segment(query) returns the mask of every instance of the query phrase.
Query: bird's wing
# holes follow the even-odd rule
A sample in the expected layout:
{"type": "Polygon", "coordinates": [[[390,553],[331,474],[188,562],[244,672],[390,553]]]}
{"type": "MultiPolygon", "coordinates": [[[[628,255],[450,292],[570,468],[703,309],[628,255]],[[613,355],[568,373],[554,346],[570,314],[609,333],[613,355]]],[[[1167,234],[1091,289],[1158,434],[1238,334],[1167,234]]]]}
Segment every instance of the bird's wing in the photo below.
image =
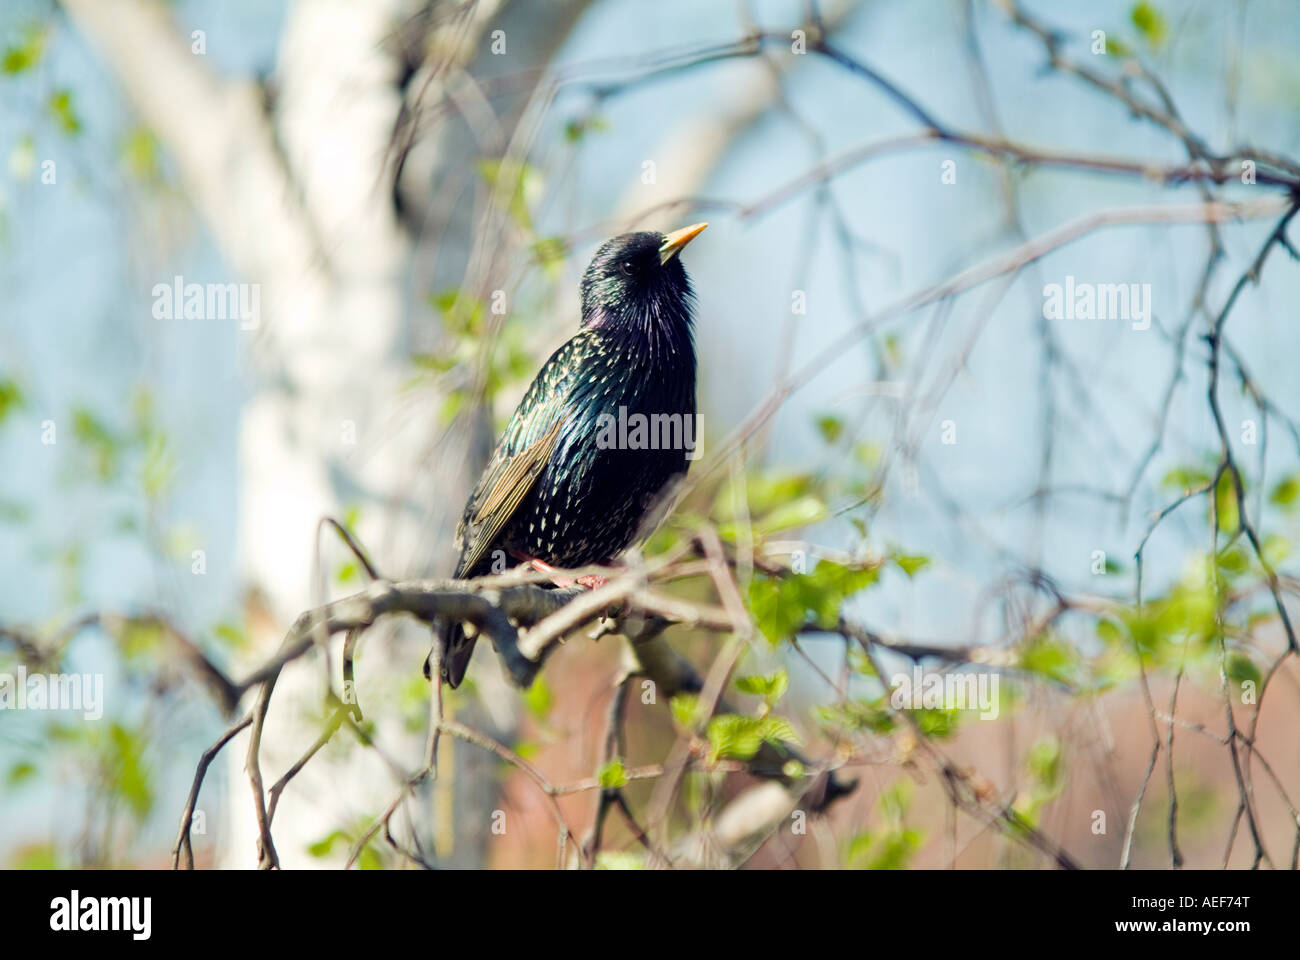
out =
{"type": "Polygon", "coordinates": [[[462,548],[458,576],[472,570],[487,552],[496,537],[527,495],[548,461],[563,422],[558,420],[542,438],[516,455],[496,457],[489,472],[484,477],[471,503],[472,517],[468,511],[461,523],[457,538],[462,548]]]}
{"type": "Polygon", "coordinates": [[[505,431],[467,506],[456,535],[456,545],[462,550],[456,576],[468,575],[490,550],[496,538],[525,499],[548,462],[564,425],[570,382],[577,374],[569,352],[575,347],[572,339],[557,351],[543,367],[521,401],[505,431]]]}

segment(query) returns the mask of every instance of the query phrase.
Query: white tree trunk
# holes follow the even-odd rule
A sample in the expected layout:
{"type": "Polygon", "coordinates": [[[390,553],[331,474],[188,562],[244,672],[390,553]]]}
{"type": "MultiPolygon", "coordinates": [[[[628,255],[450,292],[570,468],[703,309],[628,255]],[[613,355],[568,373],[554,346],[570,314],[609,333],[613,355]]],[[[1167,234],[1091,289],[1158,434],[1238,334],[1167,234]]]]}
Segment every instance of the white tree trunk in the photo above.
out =
{"type": "MultiPolygon", "coordinates": [[[[240,280],[261,284],[261,326],[244,334],[252,393],[243,410],[239,446],[241,575],[267,616],[253,619],[256,658],[273,650],[287,624],[311,602],[315,528],[321,516],[340,514],[340,491],[361,491],[384,503],[406,465],[404,436],[432,428],[416,416],[395,427],[389,411],[405,374],[403,276],[410,257],[409,241],[394,217],[387,152],[401,102],[392,34],[414,7],[412,0],[307,0],[291,5],[282,36],[274,130],[255,84],[219,79],[155,0],[67,0],[65,6],[81,29],[102,49],[136,110],[176,160],[187,191],[240,280]]],[[[389,793],[389,778],[376,756],[357,754],[348,782],[331,781],[310,766],[284,795],[276,820],[277,847],[285,867],[315,863],[304,848],[336,824],[339,809],[363,809],[389,793]]],[[[303,714],[320,710],[323,681],[318,672],[287,671],[273,701],[262,756],[267,784],[273,782],[320,730],[303,714]]],[[[225,865],[253,865],[256,854],[253,808],[239,750],[227,754],[225,865]]],[[[365,541],[379,529],[383,510],[371,507],[359,532],[365,541]]]]}

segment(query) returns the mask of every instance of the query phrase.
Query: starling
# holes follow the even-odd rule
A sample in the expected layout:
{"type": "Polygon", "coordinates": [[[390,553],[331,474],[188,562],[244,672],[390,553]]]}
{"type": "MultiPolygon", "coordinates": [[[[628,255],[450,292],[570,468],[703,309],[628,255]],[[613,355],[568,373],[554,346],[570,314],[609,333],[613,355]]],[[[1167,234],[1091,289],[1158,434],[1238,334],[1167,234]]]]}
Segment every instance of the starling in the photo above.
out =
{"type": "MultiPolygon", "coordinates": [[[[581,330],[550,356],[519,403],[464,510],[456,541],[460,554],[455,576],[468,579],[489,573],[505,556],[539,566],[571,568],[608,563],[634,542],[662,490],[689,467],[691,441],[666,445],[636,433],[635,426],[694,423],[696,362],[692,324],[693,292],[677,254],[708,225],[700,222],[668,234],[638,231],[607,240],[598,250],[581,280],[581,330]]],[[[476,641],[458,622],[448,627],[442,667],[442,678],[454,689],[462,681],[476,641]]]]}

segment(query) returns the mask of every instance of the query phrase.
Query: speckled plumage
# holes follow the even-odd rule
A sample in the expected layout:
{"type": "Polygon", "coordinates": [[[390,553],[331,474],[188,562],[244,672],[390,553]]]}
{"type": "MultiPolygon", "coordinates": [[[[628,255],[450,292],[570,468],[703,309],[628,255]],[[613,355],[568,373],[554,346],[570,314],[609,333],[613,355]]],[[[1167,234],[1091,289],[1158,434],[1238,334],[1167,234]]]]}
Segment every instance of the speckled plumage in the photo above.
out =
{"type": "MultiPolygon", "coordinates": [[[[671,480],[687,472],[689,450],[603,448],[598,440],[602,415],[672,415],[683,418],[695,415],[696,360],[692,332],[692,291],[677,253],[661,264],[662,233],[643,232],[619,236],[600,246],[581,283],[582,329],[548,359],[521,400],[465,508],[458,536],[460,551],[456,577],[475,577],[491,572],[494,560],[536,559],[552,566],[570,568],[609,562],[636,540],[648,513],[671,480]]],[[[475,641],[453,624],[447,638],[443,676],[452,687],[460,683],[475,641]]]]}

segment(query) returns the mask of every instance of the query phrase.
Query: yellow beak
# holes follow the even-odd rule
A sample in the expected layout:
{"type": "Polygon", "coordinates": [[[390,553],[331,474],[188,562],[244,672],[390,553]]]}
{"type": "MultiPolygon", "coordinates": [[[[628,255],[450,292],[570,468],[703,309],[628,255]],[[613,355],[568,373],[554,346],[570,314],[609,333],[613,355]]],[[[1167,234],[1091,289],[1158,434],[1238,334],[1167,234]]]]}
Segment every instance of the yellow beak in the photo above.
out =
{"type": "Polygon", "coordinates": [[[674,257],[678,255],[685,246],[708,226],[708,222],[701,222],[680,229],[666,235],[663,242],[658,251],[661,265],[665,264],[674,257]]]}

